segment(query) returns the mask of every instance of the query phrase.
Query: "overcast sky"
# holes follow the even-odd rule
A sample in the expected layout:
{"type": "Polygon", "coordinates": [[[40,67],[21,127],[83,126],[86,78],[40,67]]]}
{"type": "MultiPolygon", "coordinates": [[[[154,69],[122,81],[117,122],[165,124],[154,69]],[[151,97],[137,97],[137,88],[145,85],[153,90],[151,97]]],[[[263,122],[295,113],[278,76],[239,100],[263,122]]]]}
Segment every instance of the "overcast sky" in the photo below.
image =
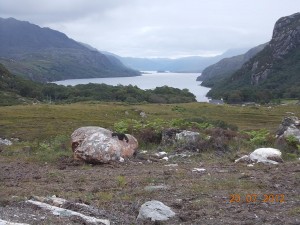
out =
{"type": "Polygon", "coordinates": [[[108,51],[122,56],[145,57],[178,57],[194,55],[209,56],[224,52],[229,49],[253,47],[271,40],[273,27],[277,19],[300,11],[300,0],[0,0],[0,17],[4,18],[13,17],[20,20],[25,20],[43,27],[49,27],[67,34],[72,39],[89,44],[98,49],[108,51]]]}

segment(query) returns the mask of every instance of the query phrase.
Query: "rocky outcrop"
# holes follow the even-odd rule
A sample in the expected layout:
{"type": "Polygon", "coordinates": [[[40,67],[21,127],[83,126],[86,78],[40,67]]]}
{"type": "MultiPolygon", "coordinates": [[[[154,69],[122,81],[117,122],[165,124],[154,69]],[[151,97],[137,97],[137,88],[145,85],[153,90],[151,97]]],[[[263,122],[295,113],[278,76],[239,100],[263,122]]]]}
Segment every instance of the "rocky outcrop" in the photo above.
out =
{"type": "Polygon", "coordinates": [[[221,79],[222,79],[232,74],[242,67],[242,65],[252,58],[254,56],[259,52],[263,50],[263,48],[268,44],[263,44],[258,46],[251,49],[244,54],[231,57],[232,58],[225,58],[214,64],[204,69],[201,75],[197,79],[197,81],[204,81],[200,84],[203,86],[211,87],[217,82],[221,79]]]}
{"type": "Polygon", "coordinates": [[[274,28],[273,33],[272,39],[269,45],[272,49],[272,56],[277,59],[281,59],[287,54],[296,48],[300,45],[300,13],[295,13],[295,14],[285,17],[279,19],[276,23],[274,28]]]}
{"type": "Polygon", "coordinates": [[[141,206],[137,219],[143,221],[150,220],[154,222],[158,221],[166,221],[175,216],[175,212],[172,211],[170,207],[167,206],[161,202],[159,201],[153,200],[145,203],[141,206]]]}
{"type": "Polygon", "coordinates": [[[229,76],[214,83],[207,95],[215,99],[223,97],[226,102],[232,103],[253,101],[268,102],[272,99],[277,98],[300,98],[299,85],[300,79],[299,72],[300,60],[299,62],[300,48],[300,13],[296,13],[292,15],[280,18],[276,23],[274,27],[272,38],[265,48],[248,61],[237,71],[229,76]]]}
{"type": "Polygon", "coordinates": [[[71,136],[72,142],[72,149],[74,153],[74,158],[76,159],[83,160],[90,163],[107,163],[113,161],[119,161],[120,159],[130,157],[134,155],[138,147],[138,143],[136,139],[131,135],[127,134],[119,135],[115,135],[109,130],[99,127],[81,127],[73,132],[71,136]]]}
{"type": "Polygon", "coordinates": [[[294,136],[300,143],[300,120],[295,116],[288,116],[290,117],[285,117],[280,125],[278,130],[276,134],[277,138],[286,138],[290,136],[294,136]]]}
{"type": "Polygon", "coordinates": [[[284,17],[279,19],[276,23],[274,27],[273,34],[272,38],[266,49],[264,53],[268,55],[264,60],[259,59],[252,61],[251,78],[251,83],[255,85],[262,81],[266,79],[272,70],[275,61],[283,59],[285,55],[289,54],[292,51],[297,48],[300,44],[300,13],[297,13],[290,16],[284,17]]]}

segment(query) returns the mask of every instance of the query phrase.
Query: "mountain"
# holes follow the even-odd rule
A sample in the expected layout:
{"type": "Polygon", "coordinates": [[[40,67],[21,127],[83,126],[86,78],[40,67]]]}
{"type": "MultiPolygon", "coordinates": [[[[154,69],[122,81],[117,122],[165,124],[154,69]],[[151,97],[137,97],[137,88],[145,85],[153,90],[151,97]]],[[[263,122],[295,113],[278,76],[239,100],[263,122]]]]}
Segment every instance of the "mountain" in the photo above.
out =
{"type": "Polygon", "coordinates": [[[263,102],[267,102],[272,99],[289,98],[300,98],[300,13],[294,13],[296,14],[280,18],[275,24],[271,41],[267,45],[264,49],[247,62],[236,72],[227,78],[215,85],[207,95],[215,98],[223,97],[228,102],[258,101],[263,102]]]}
{"type": "Polygon", "coordinates": [[[62,33],[48,28],[42,28],[31,23],[17,20],[12,18],[6,19],[0,18],[0,63],[4,64],[13,74],[24,76],[36,81],[51,81],[67,79],[82,78],[107,77],[136,76],[141,74],[125,66],[117,59],[112,57],[108,57],[101,53],[71,39],[62,33]]]}
{"type": "Polygon", "coordinates": [[[246,52],[246,49],[235,49],[233,50],[229,50],[223,54],[213,57],[204,57],[196,56],[184,57],[175,59],[165,58],[145,58],[123,57],[119,57],[119,58],[123,64],[131,68],[141,71],[160,71],[183,72],[200,72],[209,65],[213,64],[226,57],[229,57],[246,52]]]}
{"type": "Polygon", "coordinates": [[[241,68],[243,64],[249,60],[264,48],[267,44],[263,44],[258,46],[251,49],[244,54],[235,56],[229,58],[225,58],[221,60],[215,64],[211,65],[203,70],[201,76],[197,77],[197,81],[202,81],[201,85],[208,87],[212,87],[215,83],[219,82],[223,79],[232,74],[236,71],[241,68]]]}

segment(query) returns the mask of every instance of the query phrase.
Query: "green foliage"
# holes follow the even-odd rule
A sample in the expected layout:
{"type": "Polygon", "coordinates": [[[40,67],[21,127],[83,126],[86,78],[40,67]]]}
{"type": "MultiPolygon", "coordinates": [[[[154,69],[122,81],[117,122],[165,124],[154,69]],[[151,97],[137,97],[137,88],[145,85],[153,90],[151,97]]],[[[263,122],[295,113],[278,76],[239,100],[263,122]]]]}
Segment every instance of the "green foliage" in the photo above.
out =
{"type": "Polygon", "coordinates": [[[268,46],[245,64],[242,68],[220,82],[217,82],[209,92],[208,95],[213,98],[223,98],[226,102],[231,103],[252,102],[267,103],[275,100],[287,98],[296,99],[300,99],[300,78],[299,74],[300,66],[300,50],[298,48],[286,55],[284,59],[278,60],[274,60],[271,56],[272,49],[268,46]],[[262,80],[257,84],[252,86],[251,78],[252,70],[254,62],[259,62],[257,69],[262,71],[254,71],[257,73],[261,72],[265,69],[264,64],[273,64],[273,66],[271,71],[266,80],[262,80]]]}
{"type": "Polygon", "coordinates": [[[66,156],[70,156],[71,151],[69,145],[69,141],[70,141],[68,136],[57,136],[44,141],[43,142],[37,141],[33,144],[33,154],[34,152],[33,158],[34,160],[42,162],[54,162],[58,160],[60,158],[66,156]]]}
{"type": "Polygon", "coordinates": [[[254,145],[256,147],[264,146],[270,144],[270,133],[269,131],[265,129],[260,129],[262,130],[257,130],[245,131],[245,133],[249,135],[250,139],[249,141],[251,145],[254,145]]]}
{"type": "Polygon", "coordinates": [[[293,135],[289,135],[289,136],[285,138],[287,142],[289,145],[297,147],[297,146],[299,143],[298,139],[293,135]]]}
{"type": "Polygon", "coordinates": [[[118,187],[122,188],[125,187],[126,183],[127,185],[126,178],[124,176],[120,175],[116,177],[116,179],[118,187]]]}
{"type": "Polygon", "coordinates": [[[0,64],[0,96],[4,96],[0,100],[0,105],[8,105],[19,104],[27,99],[33,101],[37,101],[51,103],[69,103],[83,101],[90,101],[94,100],[99,101],[122,102],[131,103],[142,103],[146,102],[151,103],[172,103],[191,102],[195,102],[195,96],[186,89],[181,90],[179,89],[165,86],[157,88],[153,90],[143,90],[135,86],[130,85],[126,86],[120,85],[116,86],[112,86],[104,84],[92,84],[92,83],[84,85],[68,86],[57,85],[52,83],[41,84],[15,76],[9,73],[9,71],[0,64]]]}

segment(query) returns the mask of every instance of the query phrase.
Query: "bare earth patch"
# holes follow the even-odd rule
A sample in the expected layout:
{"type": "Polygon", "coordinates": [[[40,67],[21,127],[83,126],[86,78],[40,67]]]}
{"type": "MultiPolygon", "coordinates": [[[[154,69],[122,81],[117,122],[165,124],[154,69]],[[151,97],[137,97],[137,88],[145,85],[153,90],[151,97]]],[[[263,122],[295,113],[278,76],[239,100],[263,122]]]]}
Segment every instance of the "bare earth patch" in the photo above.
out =
{"type": "Polygon", "coordinates": [[[300,224],[300,161],[288,162],[277,165],[267,165],[257,164],[252,167],[248,167],[244,164],[235,164],[231,162],[207,162],[196,157],[174,159],[168,162],[164,161],[149,162],[145,160],[132,159],[123,163],[92,165],[76,162],[69,158],[65,157],[55,164],[40,164],[0,158],[0,219],[15,222],[33,224],[86,224],[79,217],[59,217],[25,202],[32,196],[50,196],[55,195],[73,202],[84,203],[98,209],[96,217],[110,220],[111,224],[135,224],[140,206],[145,202],[151,200],[158,200],[170,207],[176,212],[176,217],[162,224],[300,224]],[[167,188],[148,190],[147,186],[166,186],[167,188]],[[192,172],[194,168],[203,168],[207,170],[196,171],[192,172]]]}

